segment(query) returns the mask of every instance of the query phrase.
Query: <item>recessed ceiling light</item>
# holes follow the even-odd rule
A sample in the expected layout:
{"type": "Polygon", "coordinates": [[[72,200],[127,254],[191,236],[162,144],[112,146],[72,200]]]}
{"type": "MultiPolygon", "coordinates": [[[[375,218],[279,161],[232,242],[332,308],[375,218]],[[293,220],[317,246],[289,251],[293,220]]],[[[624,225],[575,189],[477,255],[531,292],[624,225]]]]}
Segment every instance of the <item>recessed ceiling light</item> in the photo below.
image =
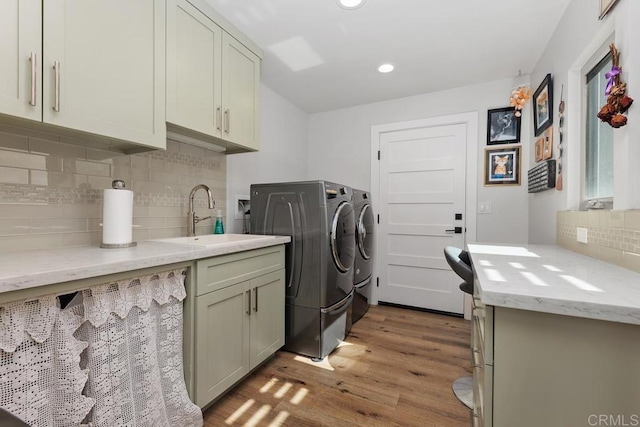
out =
{"type": "Polygon", "coordinates": [[[364,4],[366,0],[336,0],[339,6],[345,9],[355,9],[360,7],[364,4]]]}
{"type": "Polygon", "coordinates": [[[378,71],[381,73],[388,73],[394,70],[394,65],[387,63],[385,64],[383,64],[378,67],[378,71]]]}

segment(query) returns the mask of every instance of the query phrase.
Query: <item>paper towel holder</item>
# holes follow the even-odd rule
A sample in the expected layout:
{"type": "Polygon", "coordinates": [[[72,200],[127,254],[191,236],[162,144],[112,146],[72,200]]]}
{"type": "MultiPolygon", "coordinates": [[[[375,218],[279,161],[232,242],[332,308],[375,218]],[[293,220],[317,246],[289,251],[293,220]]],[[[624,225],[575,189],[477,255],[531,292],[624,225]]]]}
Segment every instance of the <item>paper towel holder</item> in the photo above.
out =
{"type": "MultiPolygon", "coordinates": [[[[137,246],[137,242],[134,241],[126,243],[101,243],[100,248],[114,249],[123,248],[133,247],[137,246]]],[[[126,185],[124,180],[112,180],[112,189],[125,189],[126,185]]]]}

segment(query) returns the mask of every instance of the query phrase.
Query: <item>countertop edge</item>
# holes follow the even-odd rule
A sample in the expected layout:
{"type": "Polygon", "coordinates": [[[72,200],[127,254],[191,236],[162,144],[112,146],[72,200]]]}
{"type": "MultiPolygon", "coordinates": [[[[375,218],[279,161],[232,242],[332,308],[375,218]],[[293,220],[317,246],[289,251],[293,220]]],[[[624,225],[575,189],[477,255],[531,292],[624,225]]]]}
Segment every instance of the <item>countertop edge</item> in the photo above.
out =
{"type": "Polygon", "coordinates": [[[506,244],[474,244],[467,245],[471,258],[476,279],[477,294],[481,302],[491,306],[523,310],[635,325],[640,325],[640,275],[636,272],[552,245],[506,244]]]}
{"type": "MultiPolygon", "coordinates": [[[[111,249],[101,249],[94,246],[69,248],[57,250],[72,256],[75,250],[99,254],[120,256],[126,259],[115,259],[111,261],[99,261],[93,264],[61,265],[55,268],[43,268],[38,271],[37,267],[31,272],[25,274],[3,275],[0,279],[0,293],[24,290],[37,287],[86,279],[142,269],[191,261],[280,245],[290,242],[290,236],[275,236],[269,239],[258,239],[254,241],[245,241],[211,247],[196,246],[146,241],[133,248],[111,249]],[[160,255],[146,254],[141,253],[153,248],[153,244],[159,249],[160,255]],[[92,252],[96,250],[109,252],[92,252]],[[132,255],[127,259],[127,253],[132,255]]],[[[28,254],[29,252],[11,254],[17,256],[28,254]]],[[[41,256],[45,256],[45,251],[41,251],[41,256]]],[[[36,257],[34,264],[38,262],[36,257]]]]}
{"type": "Polygon", "coordinates": [[[553,314],[585,318],[588,319],[608,321],[620,323],[640,325],[640,313],[637,309],[613,305],[561,299],[522,295],[506,294],[499,292],[494,292],[485,290],[481,299],[482,303],[488,305],[505,308],[524,310],[553,314]]]}

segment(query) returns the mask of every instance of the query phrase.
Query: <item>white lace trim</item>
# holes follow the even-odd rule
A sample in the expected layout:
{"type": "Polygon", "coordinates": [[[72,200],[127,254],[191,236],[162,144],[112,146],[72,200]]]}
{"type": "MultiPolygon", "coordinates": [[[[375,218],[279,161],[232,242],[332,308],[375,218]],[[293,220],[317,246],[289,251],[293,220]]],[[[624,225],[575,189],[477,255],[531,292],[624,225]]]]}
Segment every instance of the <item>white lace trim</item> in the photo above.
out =
{"type": "MultiPolygon", "coordinates": [[[[76,333],[77,338],[90,343],[82,358],[81,365],[91,372],[84,393],[96,400],[90,418],[95,427],[128,426],[170,427],[179,426],[203,426],[201,409],[189,400],[184,380],[182,345],[182,330],[183,326],[182,303],[176,299],[169,297],[167,304],[159,305],[154,299],[146,310],[135,306],[122,318],[111,312],[104,323],[96,327],[90,322],[84,322],[76,333]]],[[[73,307],[74,311],[79,314],[91,304],[86,302],[73,307]]]]}
{"type": "Polygon", "coordinates": [[[60,311],[54,294],[34,300],[13,302],[0,307],[0,317],[2,324],[2,349],[0,349],[0,406],[4,408],[33,427],[45,427],[79,426],[94,405],[94,400],[81,394],[87,381],[88,371],[80,369],[80,354],[87,347],[87,343],[81,342],[74,338],[73,333],[82,323],[82,319],[67,311],[60,311]]]}
{"type": "Polygon", "coordinates": [[[42,343],[50,337],[55,321],[59,314],[60,310],[57,303],[57,299],[55,295],[47,295],[34,300],[24,300],[3,304],[0,308],[0,350],[11,353],[15,352],[18,346],[31,339],[38,343],[42,343]]]}
{"type": "Polygon", "coordinates": [[[148,310],[154,300],[160,305],[166,304],[171,296],[181,302],[186,296],[184,284],[186,269],[177,269],[131,279],[121,280],[98,285],[82,291],[82,297],[84,308],[84,318],[97,328],[104,324],[112,312],[122,319],[126,317],[133,307],[138,307],[144,311],[148,310]]]}
{"type": "Polygon", "coordinates": [[[60,310],[56,296],[49,295],[33,300],[17,301],[0,306],[0,405],[32,426],[81,426],[86,421],[96,426],[127,425],[154,426],[203,426],[201,410],[189,400],[183,378],[182,334],[183,317],[181,301],[187,296],[184,286],[186,269],[178,269],[142,277],[98,285],[78,293],[68,308],[60,310]]]}

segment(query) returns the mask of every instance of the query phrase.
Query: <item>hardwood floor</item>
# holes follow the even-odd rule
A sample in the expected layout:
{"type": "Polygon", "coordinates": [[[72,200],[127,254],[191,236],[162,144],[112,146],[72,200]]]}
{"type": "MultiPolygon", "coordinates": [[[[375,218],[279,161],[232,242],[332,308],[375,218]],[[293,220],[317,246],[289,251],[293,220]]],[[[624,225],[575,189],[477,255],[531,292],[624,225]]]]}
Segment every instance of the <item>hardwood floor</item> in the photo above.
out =
{"type": "Polygon", "coordinates": [[[372,306],[366,315],[353,328],[345,343],[321,362],[315,363],[304,357],[281,351],[204,413],[205,426],[374,426],[442,426],[446,427],[469,426],[470,412],[453,394],[451,387],[454,379],[471,373],[469,342],[470,338],[469,322],[455,317],[385,306],[372,306]]]}

